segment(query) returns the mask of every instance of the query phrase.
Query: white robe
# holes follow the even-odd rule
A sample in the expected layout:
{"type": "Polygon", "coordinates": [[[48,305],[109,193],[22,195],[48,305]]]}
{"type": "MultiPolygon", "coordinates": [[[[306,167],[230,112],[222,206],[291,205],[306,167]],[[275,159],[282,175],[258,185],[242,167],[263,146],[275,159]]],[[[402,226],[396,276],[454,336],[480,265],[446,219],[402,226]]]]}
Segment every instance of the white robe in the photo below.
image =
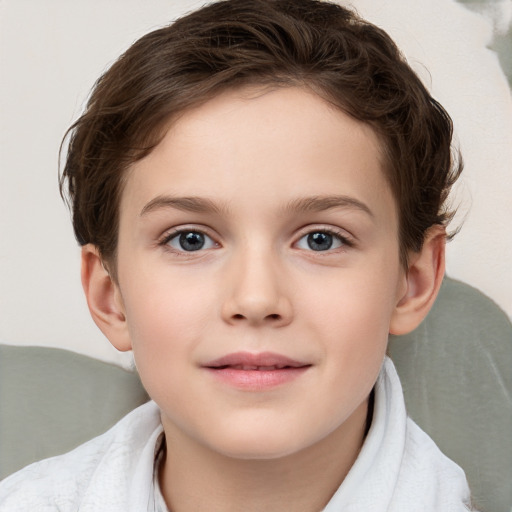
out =
{"type": "MultiPolygon", "coordinates": [[[[157,440],[162,432],[159,410],[155,402],[149,402],[131,412],[106,433],[80,446],[69,453],[33,464],[12,475],[0,483],[0,512],[38,511],[71,512],[157,512],[158,495],[152,483],[157,440]]],[[[465,476],[461,468],[442,454],[433,442],[406,414],[401,386],[392,362],[386,358],[375,387],[375,404],[372,425],[357,460],[323,512],[417,512],[456,512],[469,510],[470,495],[465,476]]]]}

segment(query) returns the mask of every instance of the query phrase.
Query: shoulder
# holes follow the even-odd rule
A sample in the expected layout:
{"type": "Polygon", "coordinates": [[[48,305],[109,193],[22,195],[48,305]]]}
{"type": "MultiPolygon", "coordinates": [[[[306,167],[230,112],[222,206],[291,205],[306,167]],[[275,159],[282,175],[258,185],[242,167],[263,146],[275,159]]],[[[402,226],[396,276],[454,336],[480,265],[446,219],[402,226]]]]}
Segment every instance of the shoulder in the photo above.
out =
{"type": "MultiPolygon", "coordinates": [[[[12,512],[22,510],[55,511],[95,510],[92,504],[99,498],[100,502],[108,496],[119,503],[110,504],[122,506],[123,490],[129,490],[130,478],[140,461],[142,452],[150,440],[161,430],[159,409],[152,401],[131,412],[107,432],[96,438],[63,455],[44,460],[33,464],[10,476],[0,483],[0,512],[12,512]],[[90,503],[90,507],[80,505],[90,503]]],[[[116,510],[101,506],[97,510],[116,510]]]]}
{"type": "Polygon", "coordinates": [[[412,419],[408,418],[406,432],[405,447],[398,481],[399,493],[422,496],[422,510],[451,511],[468,511],[472,509],[470,505],[471,499],[467,481],[464,471],[457,464],[442,453],[435,443],[412,419]]]}

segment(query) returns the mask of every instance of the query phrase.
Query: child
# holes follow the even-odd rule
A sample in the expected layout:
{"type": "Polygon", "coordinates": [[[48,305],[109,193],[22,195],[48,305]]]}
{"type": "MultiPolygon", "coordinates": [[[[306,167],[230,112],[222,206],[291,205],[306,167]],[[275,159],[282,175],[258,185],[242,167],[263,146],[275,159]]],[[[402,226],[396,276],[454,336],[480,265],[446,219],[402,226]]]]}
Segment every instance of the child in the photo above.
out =
{"type": "Polygon", "coordinates": [[[406,415],[400,385],[392,363],[385,357],[388,333],[405,334],[419,325],[433,304],[444,273],[445,227],[451,216],[443,205],[462,167],[451,159],[451,119],[425,89],[385,33],[338,5],[308,0],[230,0],[209,5],[139,40],[98,80],[84,115],[73,125],[61,184],[71,200],[76,237],[82,246],[82,282],[93,320],[118,350],[133,350],[138,372],[153,401],[133,411],[105,434],[67,454],[34,464],[5,480],[0,487],[0,510],[169,511],[439,511],[469,510],[469,493],[462,469],[446,458],[406,415]]]}

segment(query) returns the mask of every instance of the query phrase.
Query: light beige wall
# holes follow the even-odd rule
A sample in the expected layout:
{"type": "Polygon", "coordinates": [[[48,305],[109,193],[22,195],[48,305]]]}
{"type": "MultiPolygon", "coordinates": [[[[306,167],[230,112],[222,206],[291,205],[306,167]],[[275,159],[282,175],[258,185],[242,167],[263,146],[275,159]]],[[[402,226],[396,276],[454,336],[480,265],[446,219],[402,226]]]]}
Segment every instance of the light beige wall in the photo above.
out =
{"type": "MultiPolygon", "coordinates": [[[[2,0],[0,7],[0,343],[49,345],[68,348],[114,362],[126,362],[105,340],[89,318],[79,284],[79,251],[74,241],[67,211],[57,194],[57,156],[60,140],[67,127],[79,114],[89,90],[97,77],[130,43],[142,34],[205,2],[186,0],[116,0],[2,0]]],[[[430,83],[435,94],[452,114],[467,164],[466,174],[458,194],[467,215],[463,230],[448,248],[448,272],[486,292],[512,316],[512,113],[510,90],[496,57],[486,46],[493,39],[492,18],[478,14],[451,0],[431,0],[427,2],[354,0],[353,4],[365,15],[390,32],[404,49],[414,66],[430,83]]],[[[509,27],[512,1],[495,2],[501,25],[509,27]]]]}

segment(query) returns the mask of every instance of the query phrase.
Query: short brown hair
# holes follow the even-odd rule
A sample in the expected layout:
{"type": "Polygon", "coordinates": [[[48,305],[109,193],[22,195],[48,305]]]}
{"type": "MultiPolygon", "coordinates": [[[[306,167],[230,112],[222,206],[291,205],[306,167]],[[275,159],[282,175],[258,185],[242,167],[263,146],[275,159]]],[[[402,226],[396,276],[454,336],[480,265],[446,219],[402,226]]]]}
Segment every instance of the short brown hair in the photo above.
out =
{"type": "Polygon", "coordinates": [[[96,83],[84,113],[68,130],[69,143],[65,165],[60,178],[61,194],[66,195],[71,203],[75,234],[79,244],[94,243],[114,274],[119,220],[119,206],[124,174],[129,165],[146,156],[160,141],[169,122],[187,109],[205,102],[226,89],[250,85],[307,87],[348,114],[372,126],[380,138],[385,159],[384,171],[397,204],[401,260],[406,265],[408,252],[421,250],[426,230],[434,224],[446,224],[452,216],[445,206],[449,190],[463,168],[460,158],[455,159],[451,150],[452,126],[450,117],[425,88],[388,35],[384,31],[360,18],[356,13],[330,2],[310,0],[224,0],[207,6],[179,19],[173,24],[151,32],[134,43],[96,83]]]}

